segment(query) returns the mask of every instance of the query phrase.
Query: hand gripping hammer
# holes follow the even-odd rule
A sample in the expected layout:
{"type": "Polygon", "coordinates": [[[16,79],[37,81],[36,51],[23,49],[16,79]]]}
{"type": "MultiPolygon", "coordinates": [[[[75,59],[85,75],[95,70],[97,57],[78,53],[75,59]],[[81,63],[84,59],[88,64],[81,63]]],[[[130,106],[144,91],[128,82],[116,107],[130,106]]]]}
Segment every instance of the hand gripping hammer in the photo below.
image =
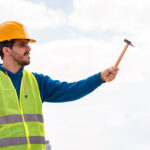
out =
{"type": "Polygon", "coordinates": [[[122,52],[116,62],[114,66],[114,68],[118,68],[118,66],[126,51],[129,45],[133,46],[134,47],[131,42],[126,39],[123,41],[127,43],[126,44],[122,52]]]}

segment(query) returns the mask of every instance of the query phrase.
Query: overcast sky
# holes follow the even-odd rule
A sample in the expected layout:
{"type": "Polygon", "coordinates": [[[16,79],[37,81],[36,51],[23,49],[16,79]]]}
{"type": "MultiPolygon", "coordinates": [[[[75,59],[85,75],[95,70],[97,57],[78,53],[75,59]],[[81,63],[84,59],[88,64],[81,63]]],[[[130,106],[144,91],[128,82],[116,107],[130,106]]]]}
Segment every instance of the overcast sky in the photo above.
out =
{"type": "Polygon", "coordinates": [[[126,38],[132,42],[135,47],[129,47],[124,57],[119,66],[120,69],[117,77],[113,82],[104,84],[89,95],[77,101],[73,102],[57,104],[51,103],[44,103],[43,110],[45,117],[46,139],[50,140],[52,146],[52,150],[138,150],[150,150],[150,94],[149,90],[150,82],[150,22],[149,16],[150,12],[150,4],[149,0],[63,0],[0,0],[0,23],[10,20],[20,21],[26,26],[31,37],[36,39],[37,43],[32,45],[31,64],[27,67],[29,71],[41,73],[49,76],[54,79],[71,82],[86,78],[107,68],[113,66],[125,45],[123,41],[126,38]]]}

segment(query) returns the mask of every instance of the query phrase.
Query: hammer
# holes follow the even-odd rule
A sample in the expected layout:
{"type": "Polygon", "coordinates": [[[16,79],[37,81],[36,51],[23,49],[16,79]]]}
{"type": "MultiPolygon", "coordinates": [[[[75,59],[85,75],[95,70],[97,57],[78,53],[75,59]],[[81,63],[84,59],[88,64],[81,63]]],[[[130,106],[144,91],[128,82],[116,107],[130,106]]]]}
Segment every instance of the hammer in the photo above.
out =
{"type": "MultiPolygon", "coordinates": [[[[126,39],[124,41],[126,44],[122,52],[116,62],[114,66],[114,68],[118,68],[118,66],[126,51],[129,45],[130,45],[134,47],[131,42],[126,39]]],[[[107,82],[109,82],[108,78],[106,81],[107,82]]]]}
{"type": "Polygon", "coordinates": [[[126,39],[123,41],[127,43],[126,44],[122,52],[116,62],[114,66],[114,68],[118,68],[118,66],[126,51],[129,45],[133,46],[134,47],[131,42],[126,39]]]}

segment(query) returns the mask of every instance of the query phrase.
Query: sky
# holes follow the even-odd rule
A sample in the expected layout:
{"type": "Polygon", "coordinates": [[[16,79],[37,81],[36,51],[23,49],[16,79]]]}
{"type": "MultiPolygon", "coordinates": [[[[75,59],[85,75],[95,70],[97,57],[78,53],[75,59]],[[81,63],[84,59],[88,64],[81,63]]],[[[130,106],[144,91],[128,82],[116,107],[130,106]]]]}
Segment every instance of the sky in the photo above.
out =
{"type": "Polygon", "coordinates": [[[31,45],[32,49],[31,56],[31,64],[26,68],[31,71],[48,75],[53,79],[70,82],[81,80],[104,70],[114,65],[125,45],[123,40],[127,39],[131,41],[135,47],[129,47],[119,66],[119,72],[116,79],[112,82],[103,84],[92,93],[81,99],[73,102],[63,103],[43,103],[43,110],[45,122],[46,139],[49,140],[53,150],[114,150],[150,150],[150,93],[148,89],[150,85],[150,71],[149,67],[150,61],[150,21],[149,17],[150,11],[150,4],[149,0],[85,0],[8,0],[0,0],[0,23],[10,20],[18,21],[24,24],[27,28],[30,36],[36,39],[37,43],[31,45]]]}

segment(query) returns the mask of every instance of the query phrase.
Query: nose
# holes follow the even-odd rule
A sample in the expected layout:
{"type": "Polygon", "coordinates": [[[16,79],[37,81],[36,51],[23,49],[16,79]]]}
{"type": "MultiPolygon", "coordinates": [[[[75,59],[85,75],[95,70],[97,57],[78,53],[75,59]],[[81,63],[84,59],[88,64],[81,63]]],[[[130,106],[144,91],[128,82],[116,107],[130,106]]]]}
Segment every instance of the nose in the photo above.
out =
{"type": "Polygon", "coordinates": [[[26,45],[26,50],[29,51],[31,51],[31,48],[29,44],[26,45]]]}

